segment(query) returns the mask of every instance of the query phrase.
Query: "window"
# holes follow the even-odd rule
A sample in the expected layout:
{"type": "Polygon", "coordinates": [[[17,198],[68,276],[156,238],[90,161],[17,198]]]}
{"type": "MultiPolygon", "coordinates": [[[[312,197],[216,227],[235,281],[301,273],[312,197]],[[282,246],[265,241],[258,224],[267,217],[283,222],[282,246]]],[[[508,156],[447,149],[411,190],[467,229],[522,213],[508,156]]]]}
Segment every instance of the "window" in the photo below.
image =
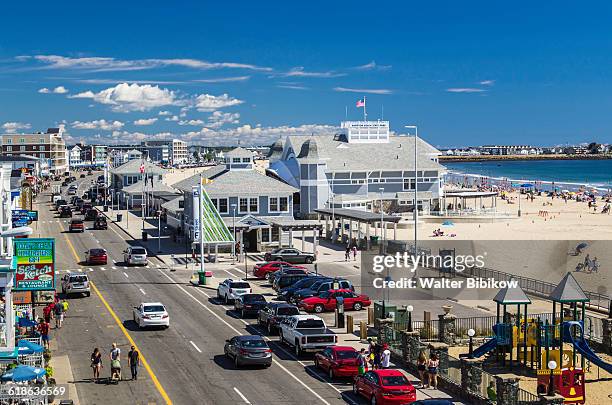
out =
{"type": "Polygon", "coordinates": [[[242,163],[250,163],[250,158],[242,158],[242,163]]]}
{"type": "Polygon", "coordinates": [[[278,212],[278,198],[275,197],[271,197],[269,200],[269,211],[272,212],[278,212]]]}
{"type": "Polygon", "coordinates": [[[12,151],[12,146],[7,146],[6,149],[8,151],[12,151]]]}
{"type": "Polygon", "coordinates": [[[256,197],[251,197],[249,200],[249,212],[258,212],[258,198],[256,197]]]}
{"type": "Polygon", "coordinates": [[[26,149],[27,148],[23,145],[20,146],[20,151],[25,151],[26,149]]]}
{"type": "Polygon", "coordinates": [[[40,153],[39,156],[41,158],[45,158],[45,154],[44,153],[40,153]]]}
{"type": "Polygon", "coordinates": [[[211,200],[216,209],[221,213],[228,213],[228,200],[227,198],[223,198],[219,199],[213,198],[211,200]]]}
{"type": "Polygon", "coordinates": [[[40,138],[39,140],[40,142],[38,143],[45,143],[45,139],[44,138],[40,138]]]}
{"type": "Polygon", "coordinates": [[[12,144],[12,138],[7,138],[6,141],[7,144],[12,144]]]}
{"type": "Polygon", "coordinates": [[[288,212],[289,210],[288,201],[288,197],[270,197],[269,200],[269,211],[272,212],[288,212]]]}
{"type": "Polygon", "coordinates": [[[241,159],[239,158],[232,158],[232,163],[240,163],[241,161],[241,159]]]}
{"type": "Polygon", "coordinates": [[[241,213],[245,213],[248,212],[248,198],[240,198],[239,201],[239,210],[241,213]]]}
{"type": "Polygon", "coordinates": [[[20,143],[25,143],[25,138],[20,138],[20,143]]]}
{"type": "Polygon", "coordinates": [[[37,148],[36,144],[35,146],[34,144],[32,148],[34,149],[32,150],[34,150],[38,149],[37,148]]]}
{"type": "Polygon", "coordinates": [[[41,145],[40,148],[41,151],[44,151],[45,150],[45,146],[43,145],[41,145]]]}
{"type": "Polygon", "coordinates": [[[416,182],[414,178],[409,178],[411,179],[404,179],[403,185],[403,189],[406,190],[414,190],[415,188],[416,182]]]}

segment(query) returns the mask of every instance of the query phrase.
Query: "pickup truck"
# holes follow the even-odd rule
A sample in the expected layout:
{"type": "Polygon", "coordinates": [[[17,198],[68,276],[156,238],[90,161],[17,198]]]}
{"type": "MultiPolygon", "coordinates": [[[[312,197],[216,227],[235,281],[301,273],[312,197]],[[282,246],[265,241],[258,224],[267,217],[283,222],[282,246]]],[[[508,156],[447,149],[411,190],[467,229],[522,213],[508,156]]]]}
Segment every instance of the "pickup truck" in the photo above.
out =
{"type": "Polygon", "coordinates": [[[327,347],[336,345],[338,339],[336,334],[327,328],[324,321],[317,316],[311,315],[295,315],[283,319],[279,326],[279,336],[281,342],[294,347],[295,353],[298,357],[304,352],[315,352],[323,350],[327,347]]]}

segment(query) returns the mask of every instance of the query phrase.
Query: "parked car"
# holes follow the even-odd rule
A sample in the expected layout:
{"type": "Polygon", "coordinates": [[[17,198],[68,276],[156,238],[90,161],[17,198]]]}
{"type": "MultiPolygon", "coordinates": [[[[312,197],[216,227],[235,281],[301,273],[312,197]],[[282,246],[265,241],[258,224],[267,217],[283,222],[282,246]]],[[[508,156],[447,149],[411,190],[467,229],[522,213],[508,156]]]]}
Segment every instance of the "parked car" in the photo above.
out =
{"type": "Polygon", "coordinates": [[[371,299],[366,295],[362,294],[358,294],[348,289],[339,289],[337,290],[330,290],[322,293],[317,296],[309,297],[302,300],[298,303],[298,307],[303,310],[308,312],[313,311],[317,313],[321,313],[325,311],[333,311],[336,307],[338,297],[343,297],[344,301],[344,307],[347,309],[353,309],[358,311],[371,305],[371,299]]]}
{"type": "Polygon", "coordinates": [[[336,377],[353,377],[358,375],[358,358],[360,355],[358,351],[354,348],[349,346],[333,346],[325,349],[321,352],[316,353],[314,361],[316,367],[326,371],[330,379],[332,380],[336,377]]]}
{"type": "Polygon", "coordinates": [[[265,327],[269,335],[272,334],[273,331],[277,329],[281,321],[289,316],[295,315],[299,315],[299,309],[295,306],[287,303],[271,302],[273,303],[268,303],[258,311],[258,324],[265,327]]]}
{"type": "Polygon", "coordinates": [[[147,265],[147,252],[145,248],[141,247],[129,247],[123,251],[123,256],[124,262],[128,265],[147,265]]]}
{"type": "Polygon", "coordinates": [[[103,216],[98,216],[94,221],[94,229],[97,230],[104,230],[108,229],[108,226],[106,218],[103,216]]]}
{"type": "Polygon", "coordinates": [[[279,332],[280,342],[294,347],[295,353],[298,357],[304,352],[316,352],[336,344],[338,338],[336,334],[328,328],[323,320],[317,316],[311,315],[296,315],[285,318],[280,324],[279,332]]]}
{"type": "Polygon", "coordinates": [[[411,403],[411,405],[454,405],[454,402],[450,400],[446,399],[429,398],[429,399],[418,400],[414,402],[411,403]]]}
{"type": "Polygon", "coordinates": [[[241,317],[245,319],[245,315],[252,314],[257,314],[261,308],[265,306],[267,302],[265,298],[262,294],[256,294],[251,293],[238,296],[234,301],[234,309],[236,312],[240,312],[241,317]]]}
{"type": "Polygon", "coordinates": [[[89,264],[107,264],[107,253],[105,249],[97,248],[92,248],[94,249],[90,249],[85,253],[87,254],[86,258],[86,262],[89,264]]]}
{"type": "Polygon", "coordinates": [[[277,293],[280,292],[281,289],[289,287],[294,284],[298,281],[304,278],[312,277],[312,275],[305,273],[296,273],[294,274],[290,273],[282,274],[275,278],[272,287],[277,293]]]}
{"type": "Polygon", "coordinates": [[[382,369],[369,371],[362,375],[358,375],[355,379],[353,385],[353,391],[355,395],[360,395],[366,398],[373,404],[385,405],[388,404],[403,404],[410,403],[416,400],[416,390],[402,372],[392,369],[382,369]]]}
{"type": "Polygon", "coordinates": [[[270,262],[264,262],[256,264],[253,268],[252,273],[255,278],[262,279],[267,278],[267,274],[273,273],[279,270],[283,266],[291,266],[291,264],[286,262],[278,261],[274,261],[270,262]]]}
{"type": "Polygon", "coordinates": [[[234,360],[235,367],[237,368],[243,365],[262,365],[265,367],[269,367],[272,363],[272,351],[264,339],[258,335],[244,335],[242,336],[236,336],[226,341],[224,348],[224,352],[225,356],[234,360]]]}
{"type": "Polygon", "coordinates": [[[278,298],[285,301],[289,302],[294,293],[302,289],[307,289],[311,287],[316,283],[323,280],[327,280],[331,278],[324,276],[313,276],[311,277],[303,278],[292,285],[288,287],[283,288],[278,294],[278,298]]]}
{"type": "Polygon", "coordinates": [[[302,300],[309,297],[316,296],[323,292],[327,291],[331,289],[346,289],[355,290],[351,282],[345,279],[330,279],[332,278],[322,280],[314,284],[309,288],[296,291],[293,295],[290,300],[291,303],[296,304],[302,300]]]}
{"type": "Polygon", "coordinates": [[[146,327],[155,326],[160,326],[165,328],[169,328],[169,315],[164,305],[158,302],[152,302],[150,303],[142,303],[133,309],[133,320],[141,329],[146,327]]]}
{"type": "Polygon", "coordinates": [[[266,252],[264,256],[264,260],[269,261],[282,261],[294,264],[305,263],[307,264],[315,262],[315,255],[312,253],[308,253],[302,252],[297,249],[293,248],[280,248],[270,252],[266,252]]]}
{"type": "Polygon", "coordinates": [[[227,279],[218,285],[217,292],[217,297],[220,301],[222,299],[226,304],[234,300],[239,296],[245,294],[250,294],[252,291],[251,287],[249,283],[241,280],[227,279]]]}
{"type": "Polygon", "coordinates": [[[83,219],[72,219],[69,226],[69,232],[84,232],[85,228],[83,219]]]}
{"type": "Polygon", "coordinates": [[[62,277],[61,286],[62,293],[67,295],[79,293],[80,294],[85,294],[88,298],[90,295],[90,289],[88,277],[86,274],[80,273],[71,273],[73,272],[67,274],[62,277]]]}
{"type": "Polygon", "coordinates": [[[62,218],[71,218],[72,216],[72,210],[67,204],[66,206],[62,206],[59,211],[59,217],[62,218]]]}
{"type": "Polygon", "coordinates": [[[92,208],[88,210],[85,215],[85,220],[88,221],[94,221],[96,220],[98,216],[98,212],[96,209],[92,208]]]}
{"type": "Polygon", "coordinates": [[[76,195],[77,191],[77,189],[75,188],[69,188],[67,194],[70,195],[76,195]]]}

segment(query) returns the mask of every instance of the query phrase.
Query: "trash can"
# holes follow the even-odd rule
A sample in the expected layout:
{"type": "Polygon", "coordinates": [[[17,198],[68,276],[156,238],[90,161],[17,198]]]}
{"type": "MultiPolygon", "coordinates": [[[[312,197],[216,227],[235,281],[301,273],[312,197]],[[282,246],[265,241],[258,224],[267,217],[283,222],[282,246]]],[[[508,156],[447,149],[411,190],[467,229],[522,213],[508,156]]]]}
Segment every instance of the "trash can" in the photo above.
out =
{"type": "Polygon", "coordinates": [[[144,230],[142,233],[142,239],[143,241],[147,241],[148,239],[148,235],[144,230]]]}
{"type": "Polygon", "coordinates": [[[104,205],[104,209],[103,207],[104,212],[108,212],[108,206],[106,205],[104,205]]]}
{"type": "Polygon", "coordinates": [[[123,214],[117,214],[116,218],[116,222],[121,222],[122,220],[122,218],[123,214]]]}
{"type": "Polygon", "coordinates": [[[207,283],[206,273],[204,272],[198,272],[198,284],[201,285],[206,285],[207,283]]]}

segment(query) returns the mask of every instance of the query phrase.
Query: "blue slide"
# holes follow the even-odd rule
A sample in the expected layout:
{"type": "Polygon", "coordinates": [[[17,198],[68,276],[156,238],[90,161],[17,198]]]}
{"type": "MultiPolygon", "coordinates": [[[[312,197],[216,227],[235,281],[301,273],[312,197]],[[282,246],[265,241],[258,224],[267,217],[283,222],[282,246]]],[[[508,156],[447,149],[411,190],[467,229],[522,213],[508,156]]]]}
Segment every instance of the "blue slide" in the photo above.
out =
{"type": "Polygon", "coordinates": [[[497,338],[498,337],[494,336],[493,337],[482,345],[477,348],[473,351],[473,356],[476,357],[480,357],[493,350],[497,347],[497,338]]]}
{"type": "Polygon", "coordinates": [[[577,321],[567,321],[563,322],[564,340],[565,342],[573,344],[577,351],[591,362],[609,373],[612,373],[612,364],[604,362],[590,347],[584,337],[584,332],[582,323],[577,321]],[[576,326],[579,330],[580,334],[578,337],[574,338],[571,333],[572,326],[576,326]]]}

